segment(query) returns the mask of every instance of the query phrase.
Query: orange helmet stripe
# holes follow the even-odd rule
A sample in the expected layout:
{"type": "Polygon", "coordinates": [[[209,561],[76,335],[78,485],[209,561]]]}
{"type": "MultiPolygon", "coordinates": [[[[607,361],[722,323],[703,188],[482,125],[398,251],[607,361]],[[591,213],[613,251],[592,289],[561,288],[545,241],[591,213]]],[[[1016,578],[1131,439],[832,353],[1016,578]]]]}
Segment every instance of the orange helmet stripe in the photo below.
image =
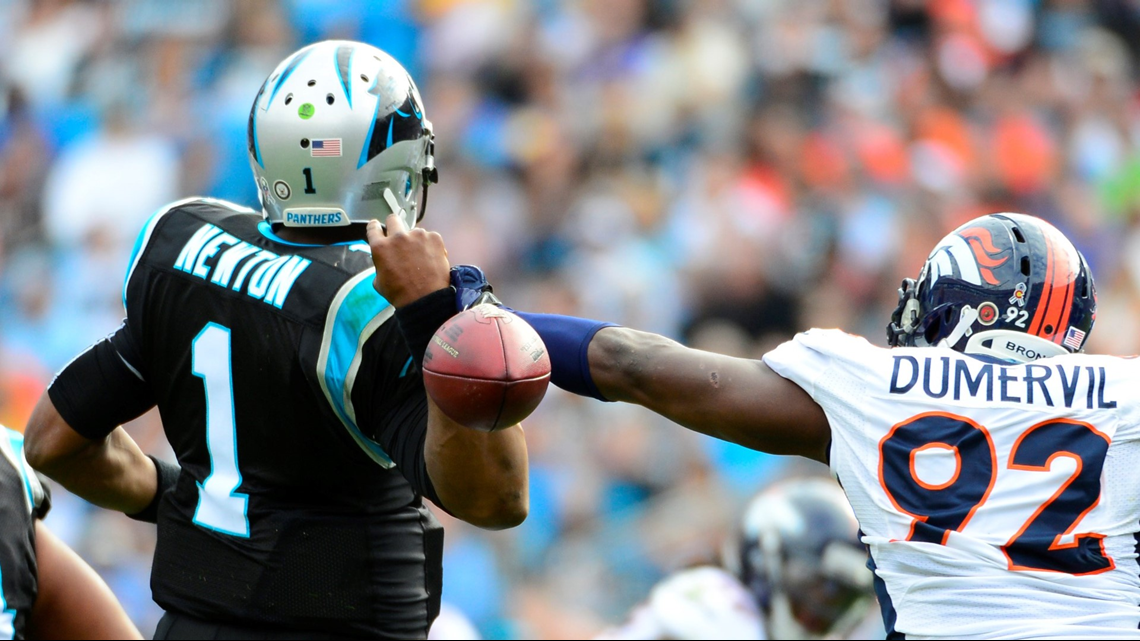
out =
{"type": "Polygon", "coordinates": [[[1043,234],[1046,248],[1045,254],[1046,262],[1046,272],[1040,297],[1040,301],[1036,308],[1035,312],[1028,331],[1031,335],[1040,335],[1040,329],[1044,324],[1045,315],[1052,298],[1053,288],[1052,280],[1054,259],[1053,257],[1052,240],[1048,234],[1043,234]]]}
{"type": "Polygon", "coordinates": [[[1062,342],[1071,312],[1075,290],[1075,283],[1080,267],[1078,257],[1062,234],[1051,225],[1043,224],[1041,226],[1047,249],[1047,261],[1046,276],[1042,293],[1042,303],[1038,307],[1028,332],[1059,344],[1062,342]]]}

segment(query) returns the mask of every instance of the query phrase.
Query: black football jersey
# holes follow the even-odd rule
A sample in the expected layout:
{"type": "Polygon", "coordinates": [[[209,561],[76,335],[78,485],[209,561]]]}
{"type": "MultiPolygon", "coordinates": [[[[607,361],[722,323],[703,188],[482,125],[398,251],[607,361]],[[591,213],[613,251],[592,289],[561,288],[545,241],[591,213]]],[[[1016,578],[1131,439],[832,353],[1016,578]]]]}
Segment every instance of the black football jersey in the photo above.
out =
{"type": "Polygon", "coordinates": [[[38,593],[38,575],[35,548],[35,519],[44,517],[51,503],[46,488],[25,461],[23,451],[23,435],[0,425],[0,521],[3,525],[0,535],[0,639],[25,639],[28,618],[38,593]]]}
{"type": "Polygon", "coordinates": [[[154,598],[163,608],[203,619],[347,634],[404,638],[425,636],[439,603],[442,530],[420,499],[434,494],[421,462],[427,410],[421,377],[392,319],[394,309],[373,287],[374,271],[368,244],[303,245],[284,241],[253,211],[209,198],[179,202],[152,218],[137,242],[124,291],[128,319],[111,342],[159,408],[167,436],[182,468],[178,485],[161,501],[152,582],[154,598]]]}

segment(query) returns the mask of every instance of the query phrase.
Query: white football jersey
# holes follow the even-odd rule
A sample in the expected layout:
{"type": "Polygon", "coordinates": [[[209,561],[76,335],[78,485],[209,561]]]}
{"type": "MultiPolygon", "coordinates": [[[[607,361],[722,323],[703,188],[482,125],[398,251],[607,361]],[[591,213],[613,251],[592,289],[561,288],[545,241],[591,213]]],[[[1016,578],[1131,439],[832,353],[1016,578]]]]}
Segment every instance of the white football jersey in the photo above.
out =
{"type": "Polygon", "coordinates": [[[850,500],[869,549],[887,630],[912,638],[1140,638],[1140,564],[1140,359],[1080,354],[1053,357],[1025,364],[1012,364],[935,347],[886,349],[840,331],[815,329],[799,335],[763,356],[769,368],[803,388],[824,409],[831,427],[830,466],[850,500]]]}
{"type": "Polygon", "coordinates": [[[604,631],[593,638],[600,640],[665,639],[692,640],[767,640],[763,619],[752,595],[736,578],[721,568],[709,566],[700,566],[679,571],[654,586],[647,601],[636,609],[624,624],[604,631]]]}

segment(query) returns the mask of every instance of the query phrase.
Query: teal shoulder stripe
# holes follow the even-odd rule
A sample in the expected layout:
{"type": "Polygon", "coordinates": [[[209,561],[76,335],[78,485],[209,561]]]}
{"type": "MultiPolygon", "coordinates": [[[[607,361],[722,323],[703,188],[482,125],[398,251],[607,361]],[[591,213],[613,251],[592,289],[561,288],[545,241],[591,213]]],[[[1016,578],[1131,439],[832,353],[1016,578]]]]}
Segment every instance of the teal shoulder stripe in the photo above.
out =
{"type": "Polygon", "coordinates": [[[172,203],[154,213],[145,225],[135,241],[128,264],[128,268],[124,279],[123,290],[123,303],[125,309],[126,303],[127,291],[130,279],[141,258],[142,254],[149,242],[151,237],[161,218],[175,208],[198,199],[190,198],[172,203]]]}
{"type": "Polygon", "coordinates": [[[394,309],[373,287],[374,270],[370,269],[359,274],[342,287],[330,306],[326,321],[318,363],[318,379],[330,404],[357,444],[375,461],[385,467],[391,467],[394,463],[381,446],[360,431],[351,399],[353,385],[360,366],[364,344],[381,324],[393,315],[394,309]]]}

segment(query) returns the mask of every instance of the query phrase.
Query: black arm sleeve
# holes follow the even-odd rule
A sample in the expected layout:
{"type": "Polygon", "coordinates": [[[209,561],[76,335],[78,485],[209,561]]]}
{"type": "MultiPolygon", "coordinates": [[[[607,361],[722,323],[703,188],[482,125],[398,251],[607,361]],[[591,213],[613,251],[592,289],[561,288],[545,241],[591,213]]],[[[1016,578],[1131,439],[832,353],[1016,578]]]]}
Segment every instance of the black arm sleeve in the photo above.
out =
{"type": "Polygon", "coordinates": [[[155,495],[150,503],[142,510],[133,514],[127,514],[128,518],[149,523],[157,523],[158,508],[165,494],[174,490],[180,475],[181,468],[177,465],[151,455],[147,455],[156,465],[157,487],[155,495]]]}
{"type": "Polygon", "coordinates": [[[427,470],[424,454],[428,414],[427,401],[421,374],[393,320],[383,324],[365,344],[361,364],[352,393],[353,403],[359,427],[364,434],[379,443],[414,490],[442,508],[427,470]]]}
{"type": "Polygon", "coordinates": [[[141,363],[140,354],[125,322],[117,331],[94,345],[66,366],[49,386],[48,394],[57,411],[72,429],[86,438],[100,441],[118,426],[140,416],[156,404],[141,368],[135,364],[141,363]]]}

